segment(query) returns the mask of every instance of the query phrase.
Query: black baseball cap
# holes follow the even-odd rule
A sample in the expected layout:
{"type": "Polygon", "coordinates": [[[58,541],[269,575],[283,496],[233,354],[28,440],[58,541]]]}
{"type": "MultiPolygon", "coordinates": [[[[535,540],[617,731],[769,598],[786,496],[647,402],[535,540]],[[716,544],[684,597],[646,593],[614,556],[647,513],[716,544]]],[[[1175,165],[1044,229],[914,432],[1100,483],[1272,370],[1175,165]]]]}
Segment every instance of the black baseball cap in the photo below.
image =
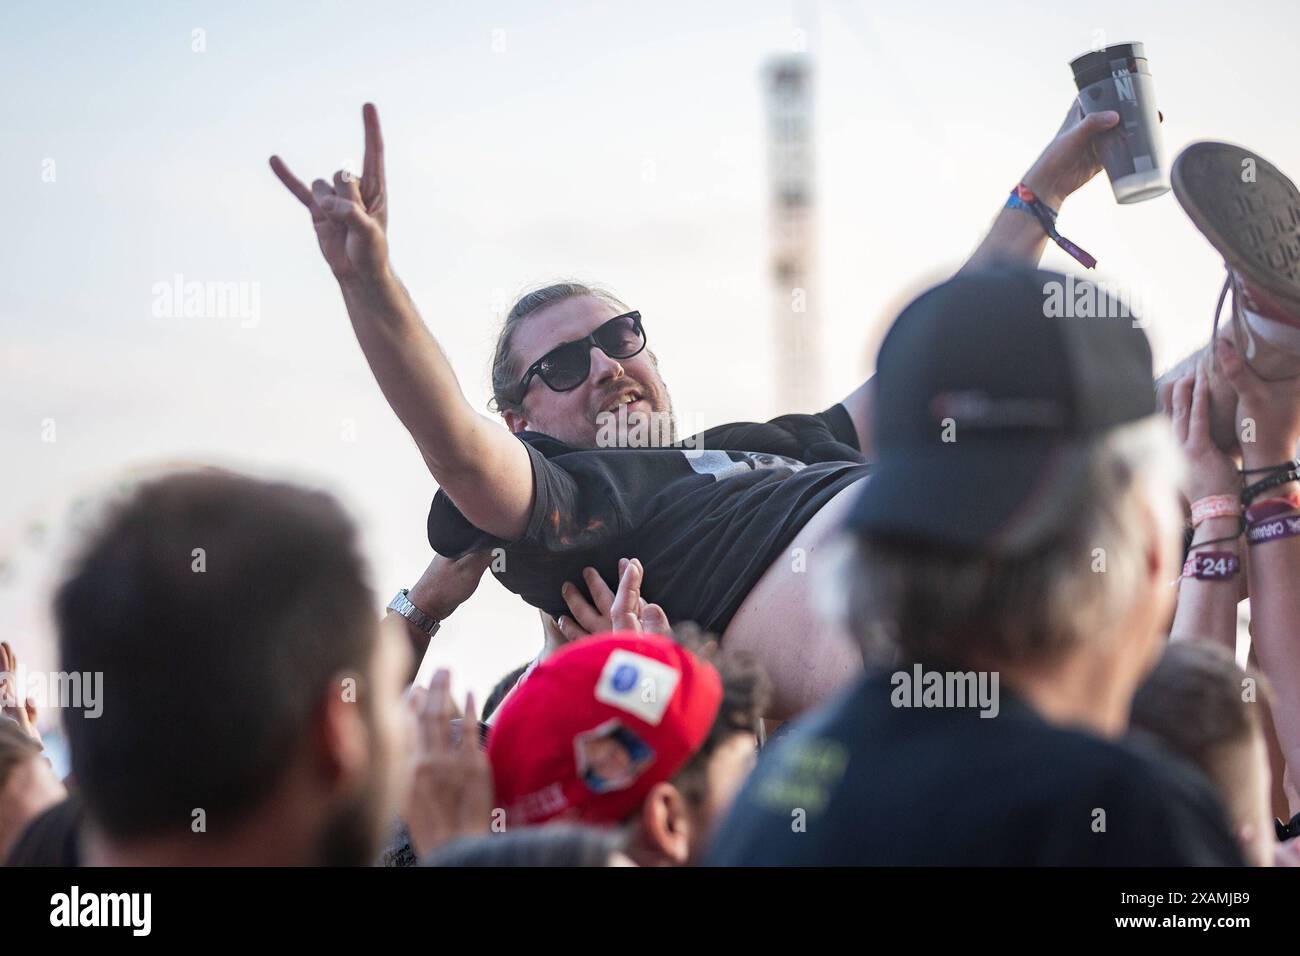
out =
{"type": "Polygon", "coordinates": [[[878,355],[873,416],[875,465],[850,513],[847,527],[874,537],[912,540],[951,549],[1010,555],[1026,553],[1047,542],[1064,525],[1078,498],[1089,444],[1106,431],[1156,413],[1151,350],[1146,336],[1124,303],[1090,280],[1026,268],[1001,267],[958,276],[922,294],[905,308],[886,335],[878,355]]]}

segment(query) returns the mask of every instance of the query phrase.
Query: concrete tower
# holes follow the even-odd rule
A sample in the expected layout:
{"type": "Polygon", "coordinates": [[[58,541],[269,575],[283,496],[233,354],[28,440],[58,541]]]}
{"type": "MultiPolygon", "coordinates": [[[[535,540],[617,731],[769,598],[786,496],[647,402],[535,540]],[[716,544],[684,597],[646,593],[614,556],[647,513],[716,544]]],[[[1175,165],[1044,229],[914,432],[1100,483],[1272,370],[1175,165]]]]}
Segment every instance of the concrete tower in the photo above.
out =
{"type": "Polygon", "coordinates": [[[772,240],[770,266],[775,368],[772,380],[777,407],[781,412],[814,411],[822,373],[819,308],[821,303],[815,284],[816,251],[813,132],[813,105],[810,62],[803,53],[777,56],[765,66],[764,81],[767,121],[768,173],[772,240]]]}

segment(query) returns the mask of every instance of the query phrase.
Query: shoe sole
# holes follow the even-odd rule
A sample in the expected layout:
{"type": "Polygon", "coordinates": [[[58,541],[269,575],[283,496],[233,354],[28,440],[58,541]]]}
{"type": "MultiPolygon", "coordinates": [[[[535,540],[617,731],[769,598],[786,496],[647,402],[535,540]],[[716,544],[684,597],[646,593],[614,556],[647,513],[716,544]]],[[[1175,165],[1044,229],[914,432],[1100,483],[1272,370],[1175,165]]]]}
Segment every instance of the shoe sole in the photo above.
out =
{"type": "Polygon", "coordinates": [[[1171,172],[1171,183],[1175,196],[1191,220],[1233,269],[1243,276],[1250,285],[1272,297],[1292,313],[1300,316],[1300,192],[1291,180],[1269,161],[1235,144],[1209,141],[1192,143],[1175,159],[1171,172]],[[1253,161],[1254,181],[1244,181],[1245,172],[1252,166],[1246,160],[1253,161]]]}

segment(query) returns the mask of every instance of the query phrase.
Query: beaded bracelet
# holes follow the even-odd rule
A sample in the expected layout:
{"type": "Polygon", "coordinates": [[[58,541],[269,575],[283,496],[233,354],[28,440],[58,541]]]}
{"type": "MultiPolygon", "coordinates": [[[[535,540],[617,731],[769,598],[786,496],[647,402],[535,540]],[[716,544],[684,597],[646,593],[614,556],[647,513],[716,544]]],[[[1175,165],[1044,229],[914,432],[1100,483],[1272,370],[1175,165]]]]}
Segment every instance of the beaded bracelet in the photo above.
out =
{"type": "Polygon", "coordinates": [[[1300,469],[1300,459],[1294,459],[1278,465],[1249,469],[1244,468],[1239,469],[1239,473],[1243,475],[1271,472],[1288,471],[1300,469]]]}
{"type": "Polygon", "coordinates": [[[1247,486],[1241,493],[1241,500],[1244,505],[1249,505],[1263,492],[1276,487],[1300,480],[1300,470],[1292,469],[1282,473],[1276,474],[1247,486]]]}
{"type": "MultiPolygon", "coordinates": [[[[1192,550],[1213,545],[1234,542],[1247,530],[1247,525],[1244,517],[1239,517],[1238,522],[1238,530],[1232,535],[1209,540],[1201,542],[1189,542],[1186,547],[1189,554],[1192,550]]],[[[1194,529],[1191,529],[1194,538],[1194,529]]]]}

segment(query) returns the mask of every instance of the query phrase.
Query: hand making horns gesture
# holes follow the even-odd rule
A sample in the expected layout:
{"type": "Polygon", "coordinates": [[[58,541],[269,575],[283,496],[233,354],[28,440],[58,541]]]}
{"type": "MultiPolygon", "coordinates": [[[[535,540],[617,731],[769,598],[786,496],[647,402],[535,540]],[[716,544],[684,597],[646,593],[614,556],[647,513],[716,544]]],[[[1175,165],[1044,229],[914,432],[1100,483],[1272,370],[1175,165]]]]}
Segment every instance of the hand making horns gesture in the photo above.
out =
{"type": "Polygon", "coordinates": [[[335,172],[332,185],[321,178],[314,180],[309,190],[290,170],[278,155],[270,158],[271,168],[282,182],[309,209],[323,256],[340,282],[378,278],[388,270],[388,254],[386,237],[387,209],[382,137],[377,110],[373,104],[366,103],[362,110],[365,135],[365,151],[361,179],[345,169],[335,172]]]}

